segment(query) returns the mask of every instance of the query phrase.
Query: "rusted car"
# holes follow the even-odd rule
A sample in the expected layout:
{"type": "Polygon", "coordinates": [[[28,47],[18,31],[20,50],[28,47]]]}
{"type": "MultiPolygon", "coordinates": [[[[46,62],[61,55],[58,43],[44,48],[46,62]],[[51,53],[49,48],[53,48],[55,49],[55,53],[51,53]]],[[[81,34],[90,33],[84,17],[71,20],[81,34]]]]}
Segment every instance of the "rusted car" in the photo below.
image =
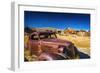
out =
{"type": "Polygon", "coordinates": [[[43,61],[48,60],[61,60],[70,59],[74,59],[79,58],[79,53],[77,49],[72,42],[66,40],[58,39],[56,35],[56,32],[50,31],[37,31],[35,32],[34,32],[29,36],[28,47],[31,52],[31,55],[36,55],[37,56],[37,60],[43,61]]]}

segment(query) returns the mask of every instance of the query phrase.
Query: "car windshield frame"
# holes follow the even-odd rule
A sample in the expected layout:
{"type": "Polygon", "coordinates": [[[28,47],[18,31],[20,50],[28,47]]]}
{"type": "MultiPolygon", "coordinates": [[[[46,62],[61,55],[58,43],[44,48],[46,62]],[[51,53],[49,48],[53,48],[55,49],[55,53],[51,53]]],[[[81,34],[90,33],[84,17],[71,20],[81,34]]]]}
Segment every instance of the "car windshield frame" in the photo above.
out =
{"type": "Polygon", "coordinates": [[[33,33],[35,34],[32,34],[30,38],[32,39],[30,40],[39,40],[38,34],[37,33],[33,33]]]}
{"type": "Polygon", "coordinates": [[[43,32],[39,33],[39,38],[42,39],[52,39],[57,38],[56,34],[53,32],[43,32]],[[52,37],[52,35],[53,35],[53,36],[52,37]]]}

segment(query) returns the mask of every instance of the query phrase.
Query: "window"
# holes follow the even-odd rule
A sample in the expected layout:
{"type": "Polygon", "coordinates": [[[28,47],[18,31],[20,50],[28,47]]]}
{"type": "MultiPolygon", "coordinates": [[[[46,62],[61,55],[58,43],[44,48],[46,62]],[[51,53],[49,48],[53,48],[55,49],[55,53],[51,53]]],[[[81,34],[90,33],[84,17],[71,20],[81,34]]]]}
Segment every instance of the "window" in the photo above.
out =
{"type": "Polygon", "coordinates": [[[33,34],[31,37],[32,40],[38,40],[38,35],[37,34],[33,34]]]}

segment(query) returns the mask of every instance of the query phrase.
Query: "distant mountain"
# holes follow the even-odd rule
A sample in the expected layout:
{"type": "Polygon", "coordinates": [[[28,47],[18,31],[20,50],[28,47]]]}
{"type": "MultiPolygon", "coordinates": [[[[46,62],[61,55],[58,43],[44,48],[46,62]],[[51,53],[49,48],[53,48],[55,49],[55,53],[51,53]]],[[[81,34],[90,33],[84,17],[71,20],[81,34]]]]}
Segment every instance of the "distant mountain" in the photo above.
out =
{"type": "Polygon", "coordinates": [[[57,28],[49,27],[45,27],[43,28],[39,28],[37,29],[42,29],[53,30],[59,30],[57,28]]]}

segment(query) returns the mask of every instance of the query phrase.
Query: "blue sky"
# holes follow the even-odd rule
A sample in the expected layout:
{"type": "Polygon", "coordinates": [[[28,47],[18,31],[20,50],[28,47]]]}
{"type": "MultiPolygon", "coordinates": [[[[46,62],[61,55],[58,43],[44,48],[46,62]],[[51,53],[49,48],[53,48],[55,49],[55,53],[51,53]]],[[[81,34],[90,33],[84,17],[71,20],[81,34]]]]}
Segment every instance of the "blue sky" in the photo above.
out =
{"type": "Polygon", "coordinates": [[[86,14],[76,13],[63,13],[49,12],[38,12],[34,11],[36,12],[32,11],[24,11],[24,25],[25,27],[36,28],[43,28],[50,27],[60,29],[64,29],[69,27],[74,29],[81,30],[90,30],[90,14],[86,14]]]}

